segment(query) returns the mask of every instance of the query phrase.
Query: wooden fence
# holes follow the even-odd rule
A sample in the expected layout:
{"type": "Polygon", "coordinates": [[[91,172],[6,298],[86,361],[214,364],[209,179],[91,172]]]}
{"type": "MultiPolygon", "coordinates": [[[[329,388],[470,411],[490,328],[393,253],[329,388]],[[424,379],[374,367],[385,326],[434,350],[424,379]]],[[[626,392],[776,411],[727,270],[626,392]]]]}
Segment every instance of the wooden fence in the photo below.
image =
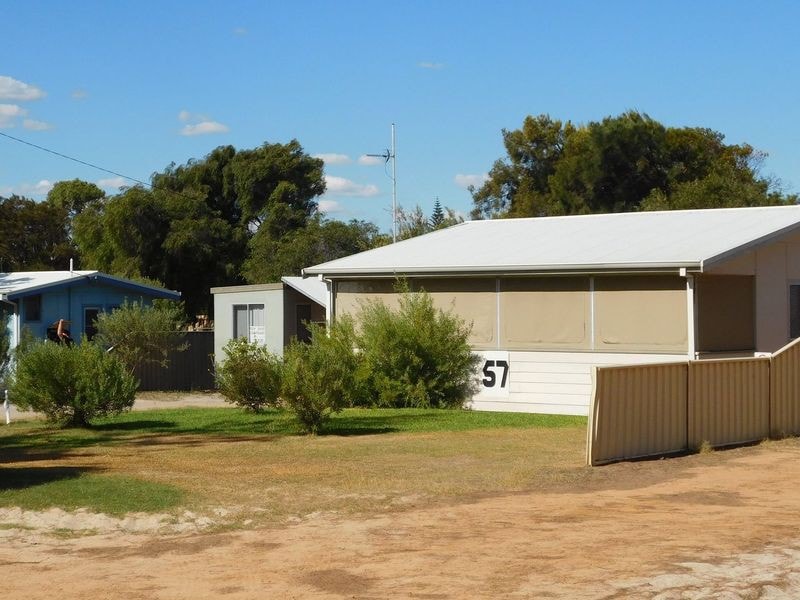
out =
{"type": "Polygon", "coordinates": [[[772,437],[800,434],[800,340],[796,340],[768,358],[702,360],[660,364],[595,368],[588,429],[587,464],[594,465],[629,459],[669,454],[695,449],[706,443],[714,447],[750,442],[772,437]]]}
{"type": "Polygon", "coordinates": [[[168,365],[164,367],[157,363],[145,363],[135,370],[135,374],[140,380],[139,391],[177,391],[204,390],[214,388],[213,366],[213,331],[199,331],[184,333],[183,340],[189,345],[184,351],[171,351],[168,356],[168,365]]]}

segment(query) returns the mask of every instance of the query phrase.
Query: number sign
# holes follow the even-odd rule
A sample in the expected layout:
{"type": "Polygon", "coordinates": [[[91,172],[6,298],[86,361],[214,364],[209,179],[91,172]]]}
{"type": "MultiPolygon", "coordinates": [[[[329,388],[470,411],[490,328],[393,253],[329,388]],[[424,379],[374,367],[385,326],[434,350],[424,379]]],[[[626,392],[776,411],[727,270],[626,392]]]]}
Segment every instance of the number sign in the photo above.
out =
{"type": "Polygon", "coordinates": [[[485,352],[479,352],[483,360],[478,364],[480,389],[477,395],[479,397],[507,397],[509,393],[510,381],[510,364],[508,352],[503,351],[489,351],[485,352]]]}

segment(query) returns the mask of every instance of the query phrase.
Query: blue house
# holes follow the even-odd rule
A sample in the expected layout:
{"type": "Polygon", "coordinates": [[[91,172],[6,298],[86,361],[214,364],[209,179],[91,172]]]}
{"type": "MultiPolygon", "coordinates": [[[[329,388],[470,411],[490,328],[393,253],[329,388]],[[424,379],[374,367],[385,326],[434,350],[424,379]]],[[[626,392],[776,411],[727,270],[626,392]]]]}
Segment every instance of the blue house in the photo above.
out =
{"type": "Polygon", "coordinates": [[[12,349],[19,343],[21,332],[27,328],[37,339],[46,337],[48,329],[62,319],[69,321],[69,328],[73,338],[77,341],[84,335],[91,339],[96,332],[95,321],[100,312],[108,312],[128,301],[149,304],[155,299],[180,300],[180,293],[116,277],[97,271],[37,271],[31,272],[0,273],[0,315],[7,314],[6,326],[9,330],[12,349]]]}

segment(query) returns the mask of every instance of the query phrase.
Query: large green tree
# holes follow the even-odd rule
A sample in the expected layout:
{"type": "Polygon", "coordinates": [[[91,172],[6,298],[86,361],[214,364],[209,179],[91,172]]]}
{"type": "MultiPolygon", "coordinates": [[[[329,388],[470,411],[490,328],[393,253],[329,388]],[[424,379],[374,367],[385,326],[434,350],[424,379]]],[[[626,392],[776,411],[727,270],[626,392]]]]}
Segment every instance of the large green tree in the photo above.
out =
{"type": "Polygon", "coordinates": [[[667,127],[643,113],[630,111],[620,115],[579,126],[552,119],[546,115],[526,118],[521,129],[502,132],[507,156],[495,162],[484,185],[473,190],[473,218],[539,216],[640,210],[764,205],[794,202],[796,197],[783,195],[775,183],[759,174],[764,155],[748,145],[726,145],[722,134],[709,129],[667,127]]]}
{"type": "Polygon", "coordinates": [[[242,268],[250,253],[252,239],[259,239],[267,249],[281,244],[284,238],[304,229],[314,218],[317,211],[317,197],[324,192],[323,162],[306,154],[295,139],[286,144],[264,144],[258,148],[238,151],[231,146],[218,147],[202,160],[191,160],[184,165],[169,165],[164,171],[153,175],[151,188],[132,187],[115,196],[84,203],[74,221],[74,236],[85,268],[96,268],[129,277],[144,277],[181,291],[190,315],[210,311],[209,287],[241,283],[244,279],[242,268]]]}
{"type": "Polygon", "coordinates": [[[6,198],[0,197],[0,272],[35,270],[66,269],[70,260],[75,254],[75,250],[70,240],[68,230],[69,217],[66,209],[43,202],[39,202],[16,195],[6,198]]]}

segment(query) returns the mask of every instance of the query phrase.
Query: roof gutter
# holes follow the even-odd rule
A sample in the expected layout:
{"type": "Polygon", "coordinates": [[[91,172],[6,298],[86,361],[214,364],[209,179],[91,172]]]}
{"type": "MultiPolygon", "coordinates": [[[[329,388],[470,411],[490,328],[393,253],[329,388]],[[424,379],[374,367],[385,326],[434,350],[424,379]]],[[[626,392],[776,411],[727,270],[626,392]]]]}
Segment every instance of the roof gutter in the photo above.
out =
{"type": "Polygon", "coordinates": [[[328,271],[318,270],[314,268],[302,269],[303,276],[321,275],[325,278],[335,279],[354,278],[435,277],[471,277],[516,275],[521,276],[543,276],[590,275],[605,274],[609,275],[626,274],[675,274],[683,276],[688,272],[703,272],[703,261],[687,261],[672,263],[645,263],[582,265],[554,265],[546,267],[534,267],[523,265],[506,266],[501,268],[495,266],[489,267],[472,266],[453,268],[426,267],[420,268],[385,270],[365,269],[339,269],[328,271]]]}

